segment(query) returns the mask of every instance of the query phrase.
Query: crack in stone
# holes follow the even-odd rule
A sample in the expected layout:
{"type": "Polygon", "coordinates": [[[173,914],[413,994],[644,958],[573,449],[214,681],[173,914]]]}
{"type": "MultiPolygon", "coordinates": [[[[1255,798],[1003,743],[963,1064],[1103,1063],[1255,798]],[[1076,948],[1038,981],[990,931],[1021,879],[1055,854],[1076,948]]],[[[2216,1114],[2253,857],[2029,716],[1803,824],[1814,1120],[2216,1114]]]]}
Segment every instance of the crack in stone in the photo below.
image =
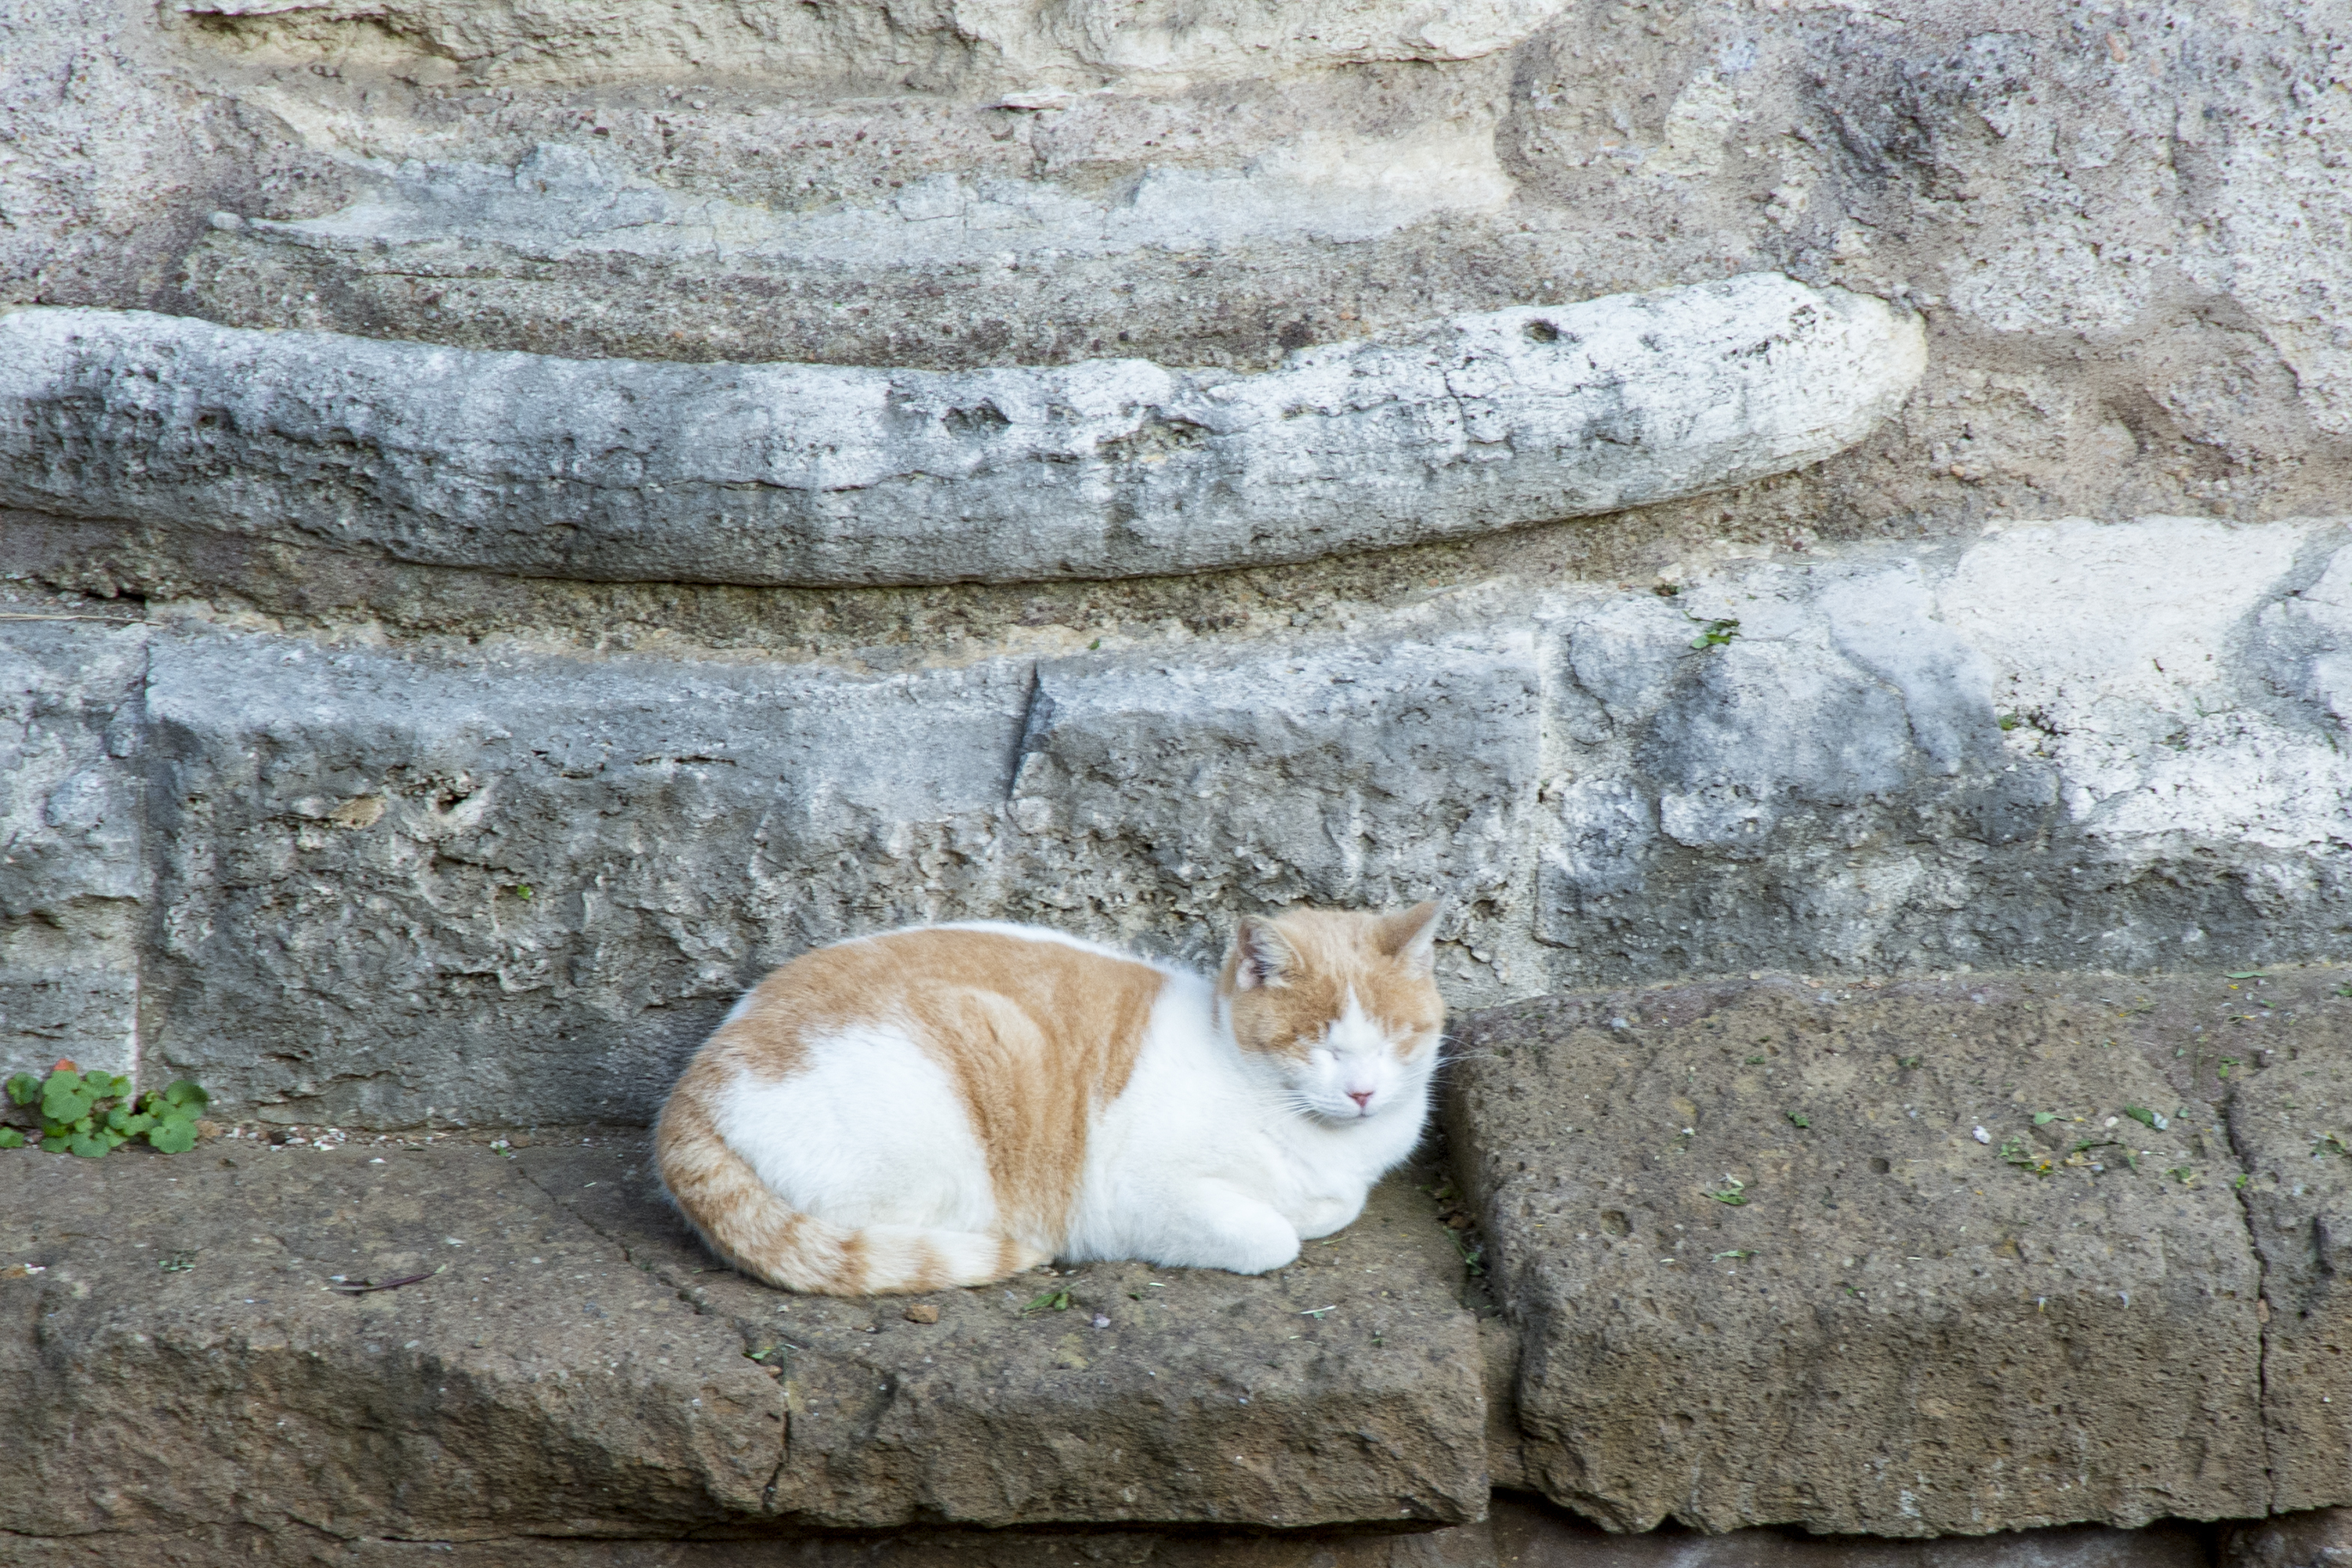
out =
{"type": "MultiPolygon", "coordinates": [[[[514,1163],[516,1173],[549,1199],[552,1205],[619,1254],[625,1262],[663,1283],[698,1317],[725,1318],[738,1334],[746,1360],[752,1357],[755,1348],[749,1322],[734,1314],[721,1314],[704,1300],[699,1289],[685,1287],[666,1268],[639,1259],[629,1244],[611,1233],[545,1186],[521,1160],[514,1163]]],[[[775,1495],[790,1460],[793,1425],[791,1397],[785,1386],[787,1373],[771,1373],[771,1387],[777,1403],[779,1422],[778,1458],[761,1491],[762,1511],[775,1515],[775,1495]]],[[[755,1363],[767,1370],[764,1363],[755,1363]]]]}
{"type": "Polygon", "coordinates": [[[2252,1205],[2252,1185],[2256,1174],[2254,1157],[2241,1137],[2237,1118],[2238,1089],[2234,1075],[2221,1107],[2222,1130],[2240,1168],[2241,1180],[2232,1186],[2257,1274],[2257,1365],[2258,1435],[2263,1453],[2265,1477],[2271,1492],[2270,1506],[2275,1510],[2277,1493],[2277,1468],[2272,1448],[2272,1400],[2270,1384],[2271,1328],[2267,1314],[2275,1315],[2269,1300],[2269,1262],[2259,1235],[2252,1205]]]}

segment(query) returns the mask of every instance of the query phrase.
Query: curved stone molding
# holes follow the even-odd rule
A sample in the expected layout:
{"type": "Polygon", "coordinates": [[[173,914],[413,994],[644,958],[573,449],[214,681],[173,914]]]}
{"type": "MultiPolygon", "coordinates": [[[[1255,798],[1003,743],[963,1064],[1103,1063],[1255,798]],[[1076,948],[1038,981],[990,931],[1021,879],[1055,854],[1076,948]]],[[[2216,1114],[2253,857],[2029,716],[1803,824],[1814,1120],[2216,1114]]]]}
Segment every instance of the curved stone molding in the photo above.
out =
{"type": "Polygon", "coordinates": [[[573,578],[824,585],[1124,577],[1265,564],[1439,540],[1675,499],[1793,469],[1850,447],[1900,405],[1925,366],[1921,327],[1879,300],[1761,274],[1683,289],[1453,318],[1401,341],[1307,350],[1262,375],[1178,372],[1134,360],[951,373],[800,364],[678,364],[486,353],[313,332],[250,331],[141,312],[32,308],[0,320],[0,500],[51,512],[383,551],[409,561],[573,578]]]}

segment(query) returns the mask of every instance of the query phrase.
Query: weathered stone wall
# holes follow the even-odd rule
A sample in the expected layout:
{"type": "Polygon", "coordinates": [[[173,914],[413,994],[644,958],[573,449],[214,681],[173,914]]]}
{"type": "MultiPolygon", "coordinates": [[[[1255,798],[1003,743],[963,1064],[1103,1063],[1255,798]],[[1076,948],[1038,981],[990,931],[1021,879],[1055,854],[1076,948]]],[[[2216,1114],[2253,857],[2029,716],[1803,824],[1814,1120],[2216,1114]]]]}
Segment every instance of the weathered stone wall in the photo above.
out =
{"type": "MultiPolygon", "coordinates": [[[[1529,1489],[1617,1529],[1786,1527],[1912,1537],[2352,1504],[2342,1361],[2341,970],[2237,985],[2219,973],[2344,956],[2352,927],[2352,405],[2344,5],[1326,3],[459,5],[436,0],[25,0],[0,29],[0,1058],[203,1077],[227,1117],[285,1128],[637,1121],[741,985],[813,942],[917,919],[1009,916],[1204,960],[1245,910],[1450,896],[1440,979],[1474,1021],[1447,1111],[1459,1195],[1429,1171],[1331,1257],[1265,1282],[1084,1276],[1086,1328],[988,1296],[945,1300],[935,1342],[866,1307],[814,1311],[780,1363],[772,1294],[713,1276],[648,1190],[628,1141],[513,1166],[478,1151],[218,1154],[198,1173],[6,1156],[0,1350],[41,1440],[0,1471],[1,1539],[173,1560],[439,1534],[484,1543],[822,1527],[1442,1527],[1365,1563],[1549,1561],[1556,1546],[1476,1521],[1490,1485],[1529,1489]],[[326,1270],[430,1268],[478,1245],[483,1271],[345,1301],[326,1270]],[[156,1399],[203,1436],[156,1458],[156,1399]]],[[[2336,1523],[2232,1533],[2233,1563],[2334,1563],[2336,1523]]]]}

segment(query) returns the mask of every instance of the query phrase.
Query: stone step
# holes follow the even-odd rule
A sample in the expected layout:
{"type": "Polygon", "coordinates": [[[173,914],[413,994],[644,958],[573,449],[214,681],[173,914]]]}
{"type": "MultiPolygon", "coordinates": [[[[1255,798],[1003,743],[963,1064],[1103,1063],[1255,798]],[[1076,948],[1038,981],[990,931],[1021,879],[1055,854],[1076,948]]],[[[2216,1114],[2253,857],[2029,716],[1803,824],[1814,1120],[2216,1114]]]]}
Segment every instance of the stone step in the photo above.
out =
{"type": "Polygon", "coordinates": [[[1829,985],[1791,978],[1541,998],[1463,1019],[1444,1113],[1457,1193],[1427,1166],[1386,1184],[1364,1220],[1267,1279],[1104,1264],[911,1301],[792,1298],[728,1273],[700,1250],[647,1180],[642,1133],[574,1129],[510,1135],[222,1137],[184,1156],[0,1154],[0,1344],[28,1463],[0,1470],[0,1535],[467,1540],[959,1527],[1413,1528],[1433,1563],[1546,1556],[1472,1533],[1490,1487],[1531,1489],[1616,1531],[1691,1527],[1781,1562],[1767,1526],[1874,1538],[1987,1537],[1969,1563],[2001,1561],[2001,1532],[2263,1516],[2352,1501],[2352,1385],[2336,1351],[2352,1329],[2332,1249],[2352,1219],[2352,968],[2240,977],[2010,974],[1829,985]]]}
{"type": "Polygon", "coordinates": [[[373,1535],[344,1540],[320,1533],[196,1527],[168,1533],[0,1538],[0,1568],[1089,1568],[1107,1563],[1168,1568],[2328,1568],[2322,1552],[2343,1539],[2338,1510],[2224,1531],[2172,1521],[2134,1531],[2093,1526],[1922,1541],[1813,1537],[1759,1529],[1707,1537],[1677,1531],[1614,1536],[1527,1496],[1496,1495],[1486,1520],[1423,1531],[1328,1531],[1156,1532],[1109,1527],[1074,1531],[916,1529],[883,1533],[791,1534],[698,1532],[691,1537],[503,1537],[421,1541],[373,1535]]]}
{"type": "Polygon", "coordinates": [[[263,1531],[301,1538],[676,1535],[720,1525],[839,1529],[1070,1523],[1295,1527],[1383,1521],[1424,1528],[1482,1518],[1487,1495],[1481,1361],[1459,1255],[1415,1172],[1381,1187],[1363,1220],[1269,1279],[1102,1264],[935,1296],[855,1301],[792,1297],[733,1275],[702,1251],[650,1179],[643,1133],[576,1131],[475,1142],[362,1140],[303,1147],[220,1138],[184,1156],[0,1154],[0,1373],[8,1384],[15,1462],[0,1467],[0,1538],[263,1531]]]}
{"type": "Polygon", "coordinates": [[[1513,1395],[1523,1447],[1499,1472],[1617,1529],[1645,1530],[1668,1518],[1712,1531],[1762,1523],[1889,1536],[1971,1533],[2090,1521],[2133,1527],[2162,1517],[2243,1518],[2352,1501],[2352,1391],[2337,1349],[2352,1331],[2352,1303],[2331,1260],[2352,1193],[2352,971],[2319,967],[2245,978],[2010,974],[1864,984],[1764,980],[1545,999],[1483,1013],[1459,1031],[1446,1127],[1492,1253],[1493,1287],[1521,1340],[1513,1395]]]}
{"type": "Polygon", "coordinates": [[[317,332],[254,331],[145,312],[31,309],[0,316],[0,501],[65,515],[299,546],[327,543],[414,562],[592,580],[828,585],[1135,577],[1289,562],[1445,539],[1676,499],[1797,469],[1854,445],[1902,405],[1926,365],[1922,327],[1878,300],[1759,273],[1717,283],[1432,321],[1395,339],[1314,348],[1257,375],[1179,371],[1133,358],[954,373],[801,364],[687,364],[496,353],[317,332]]]}

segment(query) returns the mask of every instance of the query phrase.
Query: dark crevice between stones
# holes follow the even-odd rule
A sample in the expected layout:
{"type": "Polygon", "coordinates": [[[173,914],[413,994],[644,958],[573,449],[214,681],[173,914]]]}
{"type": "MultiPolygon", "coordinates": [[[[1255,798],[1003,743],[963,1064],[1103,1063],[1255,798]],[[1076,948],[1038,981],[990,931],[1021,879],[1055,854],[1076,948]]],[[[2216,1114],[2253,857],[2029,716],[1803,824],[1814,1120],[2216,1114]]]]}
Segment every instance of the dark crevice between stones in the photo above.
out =
{"type": "Polygon", "coordinates": [[[2270,1483],[2272,1510],[2276,1512],[2277,1468],[2272,1448],[2270,1367],[2272,1331],[2269,1320],[2273,1314],[2269,1259],[2261,1240],[2252,1206],[2252,1186],[2257,1173],[2255,1152],[2246,1145],[2237,1120],[2238,1097],[2234,1078],[2221,1105],[2221,1124],[2240,1169],[2233,1188],[2258,1279],[2257,1310],[2258,1321],[2257,1372],[2258,1407],[2262,1415],[2259,1434],[2263,1451],[2265,1474],[2270,1483]]]}

